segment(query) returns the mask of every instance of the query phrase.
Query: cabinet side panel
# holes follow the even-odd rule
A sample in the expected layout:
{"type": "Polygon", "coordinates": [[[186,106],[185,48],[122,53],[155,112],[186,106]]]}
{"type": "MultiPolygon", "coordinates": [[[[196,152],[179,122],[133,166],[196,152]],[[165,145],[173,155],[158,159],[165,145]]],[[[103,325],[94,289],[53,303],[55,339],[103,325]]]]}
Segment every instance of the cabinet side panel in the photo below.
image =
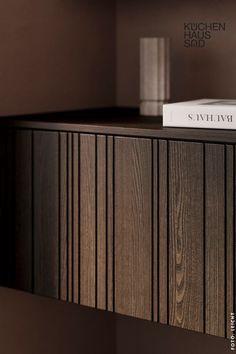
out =
{"type": "Polygon", "coordinates": [[[34,161],[33,172],[33,183],[34,219],[34,292],[38,294],[49,296],[56,298],[58,297],[58,221],[58,203],[59,199],[58,186],[58,177],[59,173],[58,166],[58,134],[53,132],[47,132],[35,131],[33,134],[33,156],[34,161]]]}
{"type": "Polygon", "coordinates": [[[15,131],[15,288],[26,291],[32,291],[32,274],[33,266],[32,247],[33,243],[32,236],[33,238],[32,221],[32,147],[32,131],[15,131]]]}
{"type": "Polygon", "coordinates": [[[96,137],[93,135],[80,134],[80,206],[81,204],[80,213],[80,304],[95,307],[96,303],[96,194],[96,137]]]}
{"type": "Polygon", "coordinates": [[[169,230],[169,324],[187,329],[199,331],[203,332],[203,267],[204,263],[203,250],[203,148],[202,144],[195,143],[175,142],[169,142],[169,230]]]}
{"type": "Polygon", "coordinates": [[[115,246],[115,311],[124,314],[151,320],[152,314],[152,211],[152,144],[150,140],[146,139],[124,138],[115,138],[115,246]]]}
{"type": "Polygon", "coordinates": [[[225,336],[225,178],[225,153],[223,145],[211,144],[206,144],[205,149],[205,176],[206,180],[205,185],[206,211],[205,215],[206,219],[205,223],[206,243],[206,276],[205,280],[206,284],[206,333],[219,336],[225,336]]]}

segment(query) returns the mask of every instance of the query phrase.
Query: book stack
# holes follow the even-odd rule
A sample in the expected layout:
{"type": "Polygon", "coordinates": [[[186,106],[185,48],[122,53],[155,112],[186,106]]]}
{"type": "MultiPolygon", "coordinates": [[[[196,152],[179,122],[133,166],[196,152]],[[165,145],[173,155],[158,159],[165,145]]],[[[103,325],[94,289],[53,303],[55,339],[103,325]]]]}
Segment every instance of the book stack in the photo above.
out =
{"type": "Polygon", "coordinates": [[[198,100],[190,101],[166,104],[163,107],[163,126],[168,127],[200,128],[211,129],[236,129],[236,100],[218,99],[200,99],[198,100]]]}

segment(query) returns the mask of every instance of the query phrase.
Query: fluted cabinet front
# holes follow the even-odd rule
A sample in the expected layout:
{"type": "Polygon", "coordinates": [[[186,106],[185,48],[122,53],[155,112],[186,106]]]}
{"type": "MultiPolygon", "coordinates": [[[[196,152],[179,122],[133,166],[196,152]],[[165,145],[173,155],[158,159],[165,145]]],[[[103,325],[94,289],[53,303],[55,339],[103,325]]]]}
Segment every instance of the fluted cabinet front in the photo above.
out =
{"type": "Polygon", "coordinates": [[[223,337],[230,335],[230,315],[235,306],[235,145],[179,141],[146,138],[35,130],[1,130],[0,148],[1,170],[1,245],[1,284],[59,299],[197,331],[223,337]]]}

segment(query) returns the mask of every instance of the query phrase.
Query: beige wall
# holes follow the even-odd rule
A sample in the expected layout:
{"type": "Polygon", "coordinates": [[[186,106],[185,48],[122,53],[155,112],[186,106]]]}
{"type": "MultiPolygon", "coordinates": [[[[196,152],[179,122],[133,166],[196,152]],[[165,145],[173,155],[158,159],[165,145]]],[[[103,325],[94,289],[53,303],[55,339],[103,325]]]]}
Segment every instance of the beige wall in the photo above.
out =
{"type": "Polygon", "coordinates": [[[118,0],[117,7],[117,105],[122,106],[137,106],[139,102],[139,38],[147,36],[166,36],[172,39],[171,78],[171,88],[172,100],[180,100],[204,97],[227,98],[236,98],[236,1],[230,0],[210,0],[206,1],[200,0],[182,0],[178,1],[170,0],[118,0]],[[227,31],[213,34],[214,38],[208,43],[206,48],[183,48],[183,25],[184,21],[189,22],[203,21],[214,22],[222,21],[227,23],[227,31]]]}
{"type": "Polygon", "coordinates": [[[110,106],[114,105],[115,97],[115,11],[115,4],[110,0],[102,0],[98,2],[91,0],[10,0],[1,2],[0,7],[0,115],[62,110],[92,107],[110,106]]]}

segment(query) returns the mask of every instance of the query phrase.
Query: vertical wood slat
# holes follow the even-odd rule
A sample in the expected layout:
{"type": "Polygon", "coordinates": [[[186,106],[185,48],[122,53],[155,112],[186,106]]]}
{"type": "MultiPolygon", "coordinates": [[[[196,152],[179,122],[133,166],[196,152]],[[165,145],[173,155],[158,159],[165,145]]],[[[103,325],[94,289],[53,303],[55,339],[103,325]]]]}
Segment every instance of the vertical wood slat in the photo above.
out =
{"type": "Polygon", "coordinates": [[[14,190],[15,196],[15,268],[15,284],[16,288],[25,291],[32,291],[32,275],[33,269],[32,265],[33,260],[32,249],[33,242],[32,237],[32,222],[33,224],[32,215],[32,131],[15,131],[15,186],[14,190]]]}
{"type": "Polygon", "coordinates": [[[107,140],[107,308],[110,312],[114,310],[114,294],[115,290],[114,277],[114,262],[115,260],[114,247],[114,191],[115,187],[114,182],[115,184],[114,177],[114,137],[108,135],[107,140]]]}
{"type": "Polygon", "coordinates": [[[158,191],[158,175],[159,171],[158,160],[158,141],[153,139],[152,148],[152,229],[153,236],[152,245],[152,266],[153,270],[152,271],[153,275],[152,282],[152,289],[153,293],[152,298],[152,306],[153,312],[152,317],[153,321],[157,322],[159,317],[159,296],[158,292],[159,286],[159,269],[158,265],[159,261],[158,249],[159,243],[158,236],[158,226],[159,222],[158,213],[159,210],[158,205],[158,198],[159,200],[158,191]]]}
{"type": "Polygon", "coordinates": [[[59,178],[60,188],[59,186],[60,194],[59,202],[60,224],[60,298],[63,300],[72,301],[78,304],[79,298],[79,141],[78,134],[74,133],[60,133],[59,138],[59,149],[60,153],[59,160],[60,171],[59,178]]]}
{"type": "Polygon", "coordinates": [[[115,311],[125,314],[146,319],[151,319],[152,313],[152,267],[150,254],[152,254],[152,221],[151,212],[152,190],[151,185],[152,179],[151,140],[145,139],[127,138],[117,137],[115,140],[115,244],[115,311]]]}
{"type": "Polygon", "coordinates": [[[14,135],[16,134],[11,129],[7,131],[6,146],[6,166],[5,164],[6,170],[6,201],[5,199],[7,213],[5,214],[6,220],[6,246],[5,250],[6,264],[7,265],[6,270],[6,278],[8,287],[13,287],[15,282],[15,241],[14,239],[15,205],[14,195],[15,191],[14,189],[15,185],[14,181],[15,167],[15,151],[14,144],[15,146],[14,135]]]}
{"type": "Polygon", "coordinates": [[[72,275],[73,269],[73,207],[72,203],[73,197],[73,193],[72,189],[73,185],[72,162],[73,154],[72,137],[72,133],[68,133],[67,137],[68,141],[67,150],[67,271],[68,273],[67,278],[68,296],[67,300],[72,303],[73,299],[73,273],[72,275]]]}
{"type": "Polygon", "coordinates": [[[60,187],[59,209],[60,219],[59,218],[60,225],[59,230],[60,228],[60,299],[66,301],[68,297],[67,286],[67,258],[68,260],[67,253],[67,133],[59,133],[59,163],[60,169],[59,173],[60,187]]]}
{"type": "Polygon", "coordinates": [[[169,142],[169,205],[169,300],[170,312],[169,316],[170,324],[176,326],[198,331],[203,331],[203,211],[203,148],[202,144],[195,143],[175,142],[169,142]]]}
{"type": "Polygon", "coordinates": [[[233,311],[234,313],[234,249],[234,193],[234,153],[233,146],[227,145],[226,148],[226,160],[225,164],[226,182],[226,219],[226,235],[225,233],[226,241],[226,268],[225,272],[226,276],[225,278],[226,284],[226,293],[225,297],[226,305],[225,312],[226,310],[226,337],[230,338],[231,334],[231,328],[230,316],[233,311]]]}
{"type": "Polygon", "coordinates": [[[15,248],[13,236],[13,226],[14,222],[13,215],[13,209],[14,205],[13,200],[13,194],[14,180],[13,176],[14,172],[13,170],[14,154],[13,132],[9,129],[0,129],[0,159],[1,163],[0,180],[0,199],[1,197],[0,206],[1,236],[0,253],[0,285],[9,287],[14,286],[14,272],[15,268],[14,259],[14,248],[15,248]]]}
{"type": "Polygon", "coordinates": [[[96,163],[96,138],[94,135],[82,134],[80,136],[80,200],[81,204],[80,213],[80,304],[95,307],[96,301],[96,290],[95,288],[96,284],[96,199],[95,195],[96,189],[96,173],[95,169],[96,163]]]}
{"type": "Polygon", "coordinates": [[[97,212],[97,307],[101,309],[106,309],[106,286],[107,278],[106,274],[107,270],[107,254],[106,250],[107,244],[107,211],[106,213],[107,207],[107,200],[106,195],[107,191],[106,170],[106,137],[97,135],[97,209],[96,207],[97,212]]]}
{"type": "Polygon", "coordinates": [[[73,232],[73,255],[72,259],[73,259],[73,303],[79,303],[79,258],[80,260],[79,251],[79,209],[80,211],[79,204],[80,206],[79,197],[79,135],[74,133],[72,136],[72,147],[73,151],[72,168],[73,179],[72,194],[73,216],[73,226],[72,224],[73,232]]]}
{"type": "Polygon", "coordinates": [[[167,192],[168,169],[167,162],[167,141],[161,139],[159,142],[159,214],[159,255],[158,253],[159,259],[159,322],[164,324],[168,324],[168,265],[167,261],[168,257],[167,255],[168,249],[168,237],[167,232],[168,228],[167,223],[168,223],[167,204],[168,204],[167,197],[168,197],[167,192]]]}
{"type": "Polygon", "coordinates": [[[33,204],[34,212],[34,289],[35,293],[56,298],[58,297],[58,224],[58,207],[54,207],[58,205],[58,192],[59,188],[58,183],[58,134],[55,132],[48,132],[34,131],[34,154],[33,158],[34,162],[34,169],[33,173],[34,179],[34,206],[33,204]]]}
{"type": "Polygon", "coordinates": [[[5,159],[6,155],[6,134],[5,130],[1,128],[0,131],[0,162],[1,166],[0,173],[0,226],[2,231],[1,232],[2,236],[0,240],[0,286],[4,286],[5,284],[5,278],[6,274],[5,270],[6,264],[4,248],[5,250],[5,243],[7,238],[6,231],[6,227],[5,223],[6,217],[5,218],[6,210],[5,203],[6,195],[5,197],[6,189],[6,163],[5,159]]]}
{"type": "Polygon", "coordinates": [[[205,149],[205,177],[206,219],[205,223],[206,227],[205,232],[206,242],[205,246],[206,258],[206,315],[206,333],[223,337],[225,334],[225,278],[225,228],[225,207],[224,162],[224,146],[215,144],[206,144],[205,149]]]}

